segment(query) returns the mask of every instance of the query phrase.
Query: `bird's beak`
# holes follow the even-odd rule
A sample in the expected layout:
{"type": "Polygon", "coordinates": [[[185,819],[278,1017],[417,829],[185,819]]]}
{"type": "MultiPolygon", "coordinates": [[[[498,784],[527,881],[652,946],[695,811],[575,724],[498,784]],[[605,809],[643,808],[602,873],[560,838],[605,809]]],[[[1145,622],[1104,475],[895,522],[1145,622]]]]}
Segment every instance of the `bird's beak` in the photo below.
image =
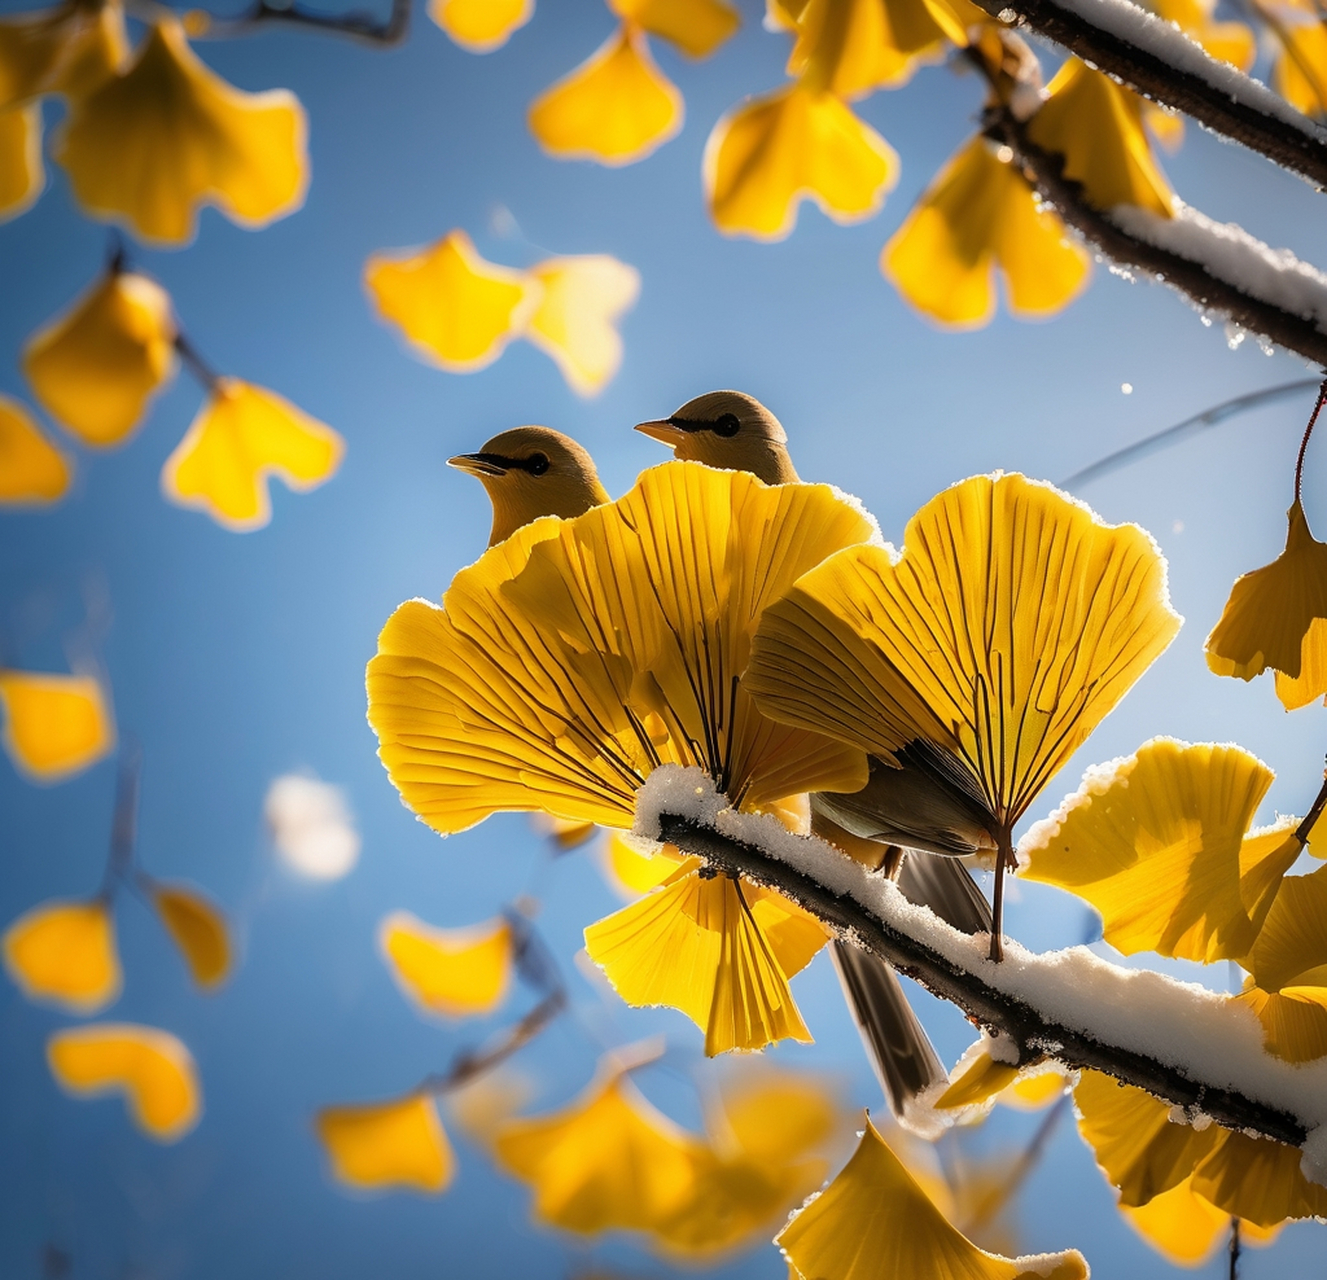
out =
{"type": "Polygon", "coordinates": [[[687,436],[686,431],[667,419],[644,422],[637,424],[634,429],[672,448],[680,444],[687,436]]]}
{"type": "Polygon", "coordinates": [[[448,465],[480,478],[487,476],[503,476],[508,472],[504,461],[495,454],[478,453],[457,455],[448,459],[448,465]]]}

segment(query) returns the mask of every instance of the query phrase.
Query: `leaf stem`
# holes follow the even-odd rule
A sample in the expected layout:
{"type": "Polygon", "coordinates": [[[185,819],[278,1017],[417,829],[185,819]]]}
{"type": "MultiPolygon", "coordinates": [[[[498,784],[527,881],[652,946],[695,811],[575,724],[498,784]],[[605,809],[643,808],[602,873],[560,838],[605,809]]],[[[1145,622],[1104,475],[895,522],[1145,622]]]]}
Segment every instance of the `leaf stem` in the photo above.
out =
{"type": "Polygon", "coordinates": [[[1303,468],[1308,444],[1319,414],[1327,397],[1327,378],[1321,384],[1318,397],[1301,441],[1296,462],[1294,482],[1294,500],[1297,505],[1301,502],[1303,468]]]}

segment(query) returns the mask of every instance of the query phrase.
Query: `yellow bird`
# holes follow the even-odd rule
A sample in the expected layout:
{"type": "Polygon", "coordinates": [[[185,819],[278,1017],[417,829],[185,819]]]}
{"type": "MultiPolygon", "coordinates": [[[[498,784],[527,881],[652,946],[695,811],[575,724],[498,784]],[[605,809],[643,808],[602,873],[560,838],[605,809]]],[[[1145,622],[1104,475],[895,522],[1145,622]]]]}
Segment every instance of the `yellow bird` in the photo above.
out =
{"type": "Polygon", "coordinates": [[[612,500],[600,482],[592,458],[582,446],[564,434],[546,427],[531,425],[505,431],[487,441],[479,452],[450,457],[449,465],[480,478],[494,507],[489,546],[497,545],[524,525],[549,514],[569,519],[612,500]]]}
{"type": "MultiPolygon", "coordinates": [[[[988,825],[993,822],[962,771],[941,748],[919,740],[900,753],[902,769],[873,760],[868,785],[854,794],[816,793],[810,796],[814,833],[894,877],[905,895],[967,933],[989,932],[992,926],[990,906],[957,856],[997,847],[988,825]]],[[[913,1099],[948,1076],[891,968],[873,955],[836,940],[830,950],[846,996],[887,1099],[900,1118],[908,1118],[913,1099]]],[[[722,469],[748,471],[768,484],[796,483],[799,478],[787,448],[787,433],[773,413],[753,397],[738,391],[716,390],[691,399],[669,417],[640,423],[635,429],[672,447],[676,456],[722,469]]]]}

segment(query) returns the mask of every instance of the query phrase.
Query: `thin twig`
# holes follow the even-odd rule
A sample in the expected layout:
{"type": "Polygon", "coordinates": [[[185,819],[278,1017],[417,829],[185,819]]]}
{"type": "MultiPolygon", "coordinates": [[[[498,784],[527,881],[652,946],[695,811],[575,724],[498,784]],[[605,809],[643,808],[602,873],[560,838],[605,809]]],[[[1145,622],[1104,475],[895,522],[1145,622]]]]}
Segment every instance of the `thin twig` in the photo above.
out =
{"type": "Polygon", "coordinates": [[[118,882],[128,882],[134,862],[137,828],[137,815],[142,766],[142,752],[137,742],[131,739],[122,746],[117,777],[113,820],[107,861],[100,893],[101,898],[109,898],[118,882]]]}
{"type": "Polygon", "coordinates": [[[1308,444],[1320,412],[1327,397],[1327,380],[1323,380],[1317,400],[1302,438],[1297,456],[1294,477],[1294,499],[1297,504],[1301,501],[1303,468],[1308,444]]]}
{"type": "Polygon", "coordinates": [[[992,1220],[1016,1195],[1038,1164],[1061,1119],[1067,1111],[1072,1098],[1071,1092],[1066,1088],[1042,1119],[1032,1137],[1003,1181],[978,1203],[959,1226],[967,1236],[992,1220]]]}
{"type": "Polygon", "coordinates": [[[1237,1216],[1232,1216],[1230,1223],[1230,1233],[1228,1251],[1229,1264],[1228,1271],[1228,1280],[1238,1280],[1239,1262],[1241,1253],[1240,1220],[1237,1216]]]}
{"type": "Polygon", "coordinates": [[[498,1066],[534,1039],[566,1006],[566,993],[560,990],[550,994],[514,1024],[504,1029],[486,1044],[476,1049],[459,1051],[446,1073],[430,1075],[419,1085],[419,1092],[441,1095],[459,1088],[498,1066]]]}
{"type": "Polygon", "coordinates": [[[209,393],[215,391],[222,377],[202,357],[185,333],[178,329],[174,341],[175,348],[186,368],[209,393]]]}
{"type": "Polygon", "coordinates": [[[343,35],[364,43],[387,47],[399,45],[407,38],[410,24],[410,0],[393,0],[389,17],[384,20],[362,11],[334,15],[307,8],[297,3],[275,4],[268,0],[256,0],[255,4],[246,12],[233,19],[211,19],[204,35],[209,38],[231,38],[251,34],[263,27],[278,24],[305,27],[322,33],[343,35]]]}

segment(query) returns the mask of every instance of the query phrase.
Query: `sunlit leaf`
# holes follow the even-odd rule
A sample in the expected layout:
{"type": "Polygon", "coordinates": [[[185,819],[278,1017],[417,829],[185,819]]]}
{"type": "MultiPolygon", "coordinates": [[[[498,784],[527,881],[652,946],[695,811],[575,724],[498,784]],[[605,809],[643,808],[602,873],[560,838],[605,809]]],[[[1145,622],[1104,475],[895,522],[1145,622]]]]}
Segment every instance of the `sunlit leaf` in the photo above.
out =
{"type": "Polygon", "coordinates": [[[1315,6],[1310,3],[1291,3],[1276,6],[1277,27],[1276,36],[1281,48],[1273,69],[1273,84],[1277,91],[1299,110],[1307,115],[1320,118],[1327,113],[1327,31],[1315,6]]]}
{"type": "Polygon", "coordinates": [[[1083,1280],[1089,1273],[1083,1257],[1073,1249],[1054,1255],[1009,1259],[980,1250],[949,1224],[869,1122],[853,1157],[826,1189],[802,1208],[775,1239],[799,1274],[821,1280],[869,1280],[892,1275],[918,1280],[1083,1280]]]}
{"type": "Polygon", "coordinates": [[[534,13],[534,0],[430,0],[428,7],[429,17],[459,45],[473,53],[487,53],[502,47],[514,31],[527,23],[534,13]]]}
{"type": "Polygon", "coordinates": [[[319,1111],[315,1124],[337,1180],[351,1187],[363,1189],[407,1188],[434,1195],[446,1189],[454,1176],[455,1160],[431,1095],[413,1094],[383,1103],[328,1107],[319,1111]]]}
{"type": "Polygon", "coordinates": [[[119,67],[127,54],[123,9],[117,0],[101,4],[95,0],[67,0],[42,10],[0,17],[0,109],[52,93],[81,97],[111,76],[119,67]]]}
{"type": "Polygon", "coordinates": [[[679,131],[683,117],[683,102],[680,93],[655,65],[643,33],[631,23],[626,23],[591,57],[539,97],[530,107],[528,119],[531,131],[547,152],[561,159],[591,159],[612,167],[642,160],[679,131]]]}
{"type": "Polygon", "coordinates": [[[6,714],[2,742],[13,764],[33,782],[48,784],[63,781],[105,757],[115,746],[115,732],[108,702],[99,681],[91,676],[0,670],[0,701],[6,714]]]}
{"type": "Polygon", "coordinates": [[[934,1104],[938,1109],[950,1109],[981,1105],[993,1099],[1014,1083],[1018,1074],[1018,1065],[997,1061],[985,1052],[978,1052],[954,1071],[950,1085],[934,1104]]]}
{"type": "Polygon", "coordinates": [[[540,298],[540,288],[525,274],[482,260],[465,232],[457,228],[421,253],[400,257],[374,254],[365,265],[365,284],[381,316],[399,327],[422,357],[452,372],[472,372],[495,361],[511,338],[519,336],[540,298]]]}
{"type": "Polygon", "coordinates": [[[898,177],[898,157],[889,144],[833,93],[811,89],[799,82],[768,96],[747,101],[719,120],[707,141],[703,164],[705,188],[713,219],[721,232],[769,241],[785,238],[794,228],[800,201],[811,198],[834,222],[851,223],[871,216],[878,211],[898,177]]]}
{"type": "Polygon", "coordinates": [[[2,937],[6,971],[28,999],[48,1001],[79,1015],[93,1014],[115,1000],[120,993],[122,978],[116,946],[114,919],[108,902],[98,899],[86,901],[49,901],[32,908],[9,926],[2,937]]]}
{"type": "Polygon", "coordinates": [[[1217,7],[1216,0],[1148,0],[1146,7],[1167,22],[1173,22],[1198,43],[1214,58],[1227,62],[1247,73],[1251,68],[1258,49],[1253,29],[1241,22],[1213,21],[1213,15],[1217,7]]]}
{"type": "Polygon", "coordinates": [[[140,1129],[155,1140],[166,1143],[177,1141],[196,1125],[201,1114],[202,1100],[194,1062],[186,1047],[177,1037],[163,1030],[131,1024],[101,1023],[56,1031],[47,1041],[47,1059],[55,1079],[67,1091],[82,1098],[117,1092],[124,1095],[131,1118],[140,1129]]]}
{"type": "Polygon", "coordinates": [[[167,497],[179,505],[202,510],[224,527],[241,532],[263,527],[271,518],[268,478],[274,474],[297,493],[311,490],[330,478],[339,466],[345,443],[334,430],[309,416],[274,392],[231,378],[219,379],[188,431],[162,468],[162,488],[167,497]]]}
{"type": "Polygon", "coordinates": [[[8,397],[0,395],[0,506],[33,505],[49,505],[63,497],[72,483],[73,466],[63,453],[48,441],[24,406],[8,397]]]}
{"type": "Polygon", "coordinates": [[[85,97],[75,98],[55,154],[68,173],[75,197],[86,211],[98,217],[123,220],[139,237],[149,242],[179,246],[193,238],[199,206],[211,203],[238,224],[256,229],[292,212],[302,204],[308,180],[304,112],[294,95],[284,89],[249,95],[234,88],[208,69],[191,51],[179,21],[166,16],[155,23],[127,71],[108,80],[85,97]]]}
{"type": "Polygon", "coordinates": [[[121,444],[141,422],[151,398],[173,374],[175,363],[174,343],[176,332],[169,296],[156,282],[140,274],[112,270],[52,323],[31,338],[23,351],[24,370],[38,399],[47,412],[89,446],[106,447],[121,444]]]}
{"type": "Polygon", "coordinates": [[[607,834],[600,853],[601,869],[610,886],[624,899],[632,901],[662,884],[673,874],[683,857],[673,846],[664,846],[657,852],[649,854],[640,851],[619,832],[610,830],[607,834]]]}
{"type": "Polygon", "coordinates": [[[1051,210],[1040,208],[1024,176],[982,137],[973,138],[938,175],[883,250],[880,261],[882,271],[909,303],[943,326],[963,329],[986,325],[996,312],[995,275],[1000,273],[1011,315],[1030,318],[1050,315],[1066,307],[1088,283],[1089,259],[1082,247],[1068,239],[1063,223],[1051,210]]]}
{"type": "Polygon", "coordinates": [[[740,14],[724,0],[608,0],[609,6],[621,18],[637,25],[652,34],[668,40],[690,56],[696,58],[708,56],[731,36],[740,25],[740,14]]]}
{"type": "Polygon", "coordinates": [[[1308,1180],[1301,1169],[1302,1149],[1240,1132],[1221,1130],[1215,1148],[1197,1167],[1191,1183],[1194,1191],[1227,1213],[1268,1231],[1286,1220],[1327,1217],[1327,1188],[1308,1180]]]}
{"type": "Polygon", "coordinates": [[[379,944],[401,988],[423,1011],[455,1018],[491,1013],[502,1003],[509,989],[513,970],[513,940],[511,926],[501,917],[464,929],[440,929],[427,925],[408,912],[398,911],[384,918],[379,929],[379,944]]]}
{"type": "Polygon", "coordinates": [[[202,988],[210,990],[220,986],[230,973],[231,949],[226,921],[219,908],[200,892],[177,884],[155,884],[152,894],[153,902],[167,930],[186,961],[194,981],[202,988]]]}
{"type": "MultiPolygon", "coordinates": [[[[1122,1208],[1124,1217],[1154,1249],[1176,1266],[1198,1267],[1208,1260],[1230,1234],[1232,1216],[1193,1191],[1191,1178],[1155,1197],[1144,1206],[1122,1208]]],[[[1270,1243],[1279,1232],[1240,1220],[1240,1245],[1260,1245],[1270,1243]]]]}
{"type": "Polygon", "coordinates": [[[34,204],[45,186],[45,175],[41,152],[42,122],[40,103],[33,102],[0,109],[0,223],[23,213],[34,204]]]}

